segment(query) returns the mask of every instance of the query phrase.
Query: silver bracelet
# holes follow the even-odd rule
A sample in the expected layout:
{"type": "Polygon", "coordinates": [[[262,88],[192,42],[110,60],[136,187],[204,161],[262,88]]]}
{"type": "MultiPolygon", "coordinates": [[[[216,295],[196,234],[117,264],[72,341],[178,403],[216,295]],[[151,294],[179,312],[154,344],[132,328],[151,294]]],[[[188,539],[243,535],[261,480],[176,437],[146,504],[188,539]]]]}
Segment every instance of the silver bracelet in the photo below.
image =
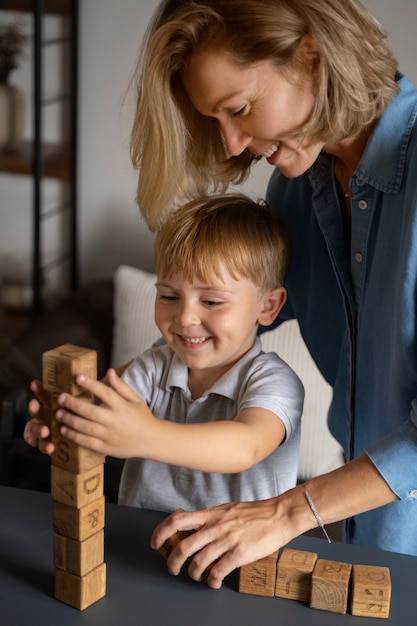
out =
{"type": "Polygon", "coordinates": [[[332,543],[330,538],[326,530],[323,522],[316,508],[308,491],[304,487],[304,493],[311,510],[316,520],[318,525],[322,530],[329,544],[332,543]]]}

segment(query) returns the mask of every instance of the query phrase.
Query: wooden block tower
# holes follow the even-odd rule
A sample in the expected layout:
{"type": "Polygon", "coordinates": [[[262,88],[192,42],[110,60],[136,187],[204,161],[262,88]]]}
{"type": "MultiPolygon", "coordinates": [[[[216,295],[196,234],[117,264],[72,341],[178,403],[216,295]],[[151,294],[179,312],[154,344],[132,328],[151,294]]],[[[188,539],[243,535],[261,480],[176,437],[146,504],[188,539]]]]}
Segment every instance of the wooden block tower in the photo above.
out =
{"type": "Polygon", "coordinates": [[[43,387],[50,392],[51,434],[55,449],[52,456],[51,477],[51,492],[53,501],[54,555],[55,577],[55,598],[78,609],[83,610],[104,596],[106,591],[106,566],[104,562],[104,529],[105,507],[103,492],[104,456],[81,447],[66,439],[60,433],[60,425],[53,416],[58,407],[57,400],[60,393],[65,392],[75,395],[88,402],[93,400],[75,382],[76,375],[83,374],[96,378],[97,374],[97,356],[95,351],[68,344],[65,344],[43,354],[43,387]]]}

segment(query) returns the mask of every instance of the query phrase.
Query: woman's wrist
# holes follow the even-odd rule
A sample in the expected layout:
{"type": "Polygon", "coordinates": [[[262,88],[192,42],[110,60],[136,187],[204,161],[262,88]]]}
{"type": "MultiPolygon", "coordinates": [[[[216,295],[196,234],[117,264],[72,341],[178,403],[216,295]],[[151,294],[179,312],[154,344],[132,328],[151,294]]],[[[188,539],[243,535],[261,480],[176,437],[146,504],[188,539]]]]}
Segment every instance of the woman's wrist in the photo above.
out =
{"type": "Polygon", "coordinates": [[[291,536],[288,537],[288,541],[317,526],[317,522],[306,499],[303,484],[298,486],[285,492],[277,498],[278,510],[278,515],[280,519],[284,518],[289,521],[283,525],[291,531],[291,536]]]}
{"type": "Polygon", "coordinates": [[[321,528],[329,544],[330,542],[331,544],[331,540],[328,534],[322,519],[306,487],[304,489],[304,494],[311,510],[314,516],[318,526],[321,528]]]}

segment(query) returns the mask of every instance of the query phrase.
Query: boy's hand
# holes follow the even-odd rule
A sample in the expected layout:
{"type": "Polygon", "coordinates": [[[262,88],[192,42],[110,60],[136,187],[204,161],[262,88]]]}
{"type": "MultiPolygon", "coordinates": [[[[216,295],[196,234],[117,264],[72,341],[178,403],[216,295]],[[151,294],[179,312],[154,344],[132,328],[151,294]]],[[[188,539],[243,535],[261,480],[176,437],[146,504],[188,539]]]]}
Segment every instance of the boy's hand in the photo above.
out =
{"type": "Polygon", "coordinates": [[[77,444],[95,451],[118,458],[142,457],[144,453],[145,442],[151,439],[155,422],[158,422],[142,399],[123,381],[119,378],[114,369],[109,369],[106,378],[107,385],[83,375],[77,376],[77,383],[101,401],[100,405],[91,404],[65,393],[61,394],[58,398],[58,403],[62,408],[56,412],[56,419],[62,423],[61,434],[77,444]]]}
{"type": "Polygon", "coordinates": [[[50,437],[50,427],[51,409],[46,407],[50,406],[50,393],[45,389],[40,381],[35,380],[31,383],[30,388],[37,398],[31,400],[28,405],[28,410],[32,418],[25,426],[23,436],[25,441],[30,445],[34,447],[38,447],[41,452],[47,454],[52,454],[55,448],[50,437]]]}

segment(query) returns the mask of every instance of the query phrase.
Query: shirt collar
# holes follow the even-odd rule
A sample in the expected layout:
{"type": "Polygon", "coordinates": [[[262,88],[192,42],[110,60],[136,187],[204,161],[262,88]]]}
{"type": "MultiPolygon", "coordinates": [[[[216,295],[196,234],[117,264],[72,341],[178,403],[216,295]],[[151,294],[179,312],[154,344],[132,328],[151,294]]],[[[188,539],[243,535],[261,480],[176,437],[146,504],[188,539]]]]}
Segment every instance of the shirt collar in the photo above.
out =
{"type": "MultiPolygon", "coordinates": [[[[358,187],[366,183],[385,193],[397,193],[400,188],[404,173],[407,149],[417,114],[416,88],[398,71],[397,80],[400,92],[390,102],[375,127],[353,176],[353,184],[359,183],[358,187]]],[[[328,165],[330,156],[322,152],[316,162],[309,171],[309,177],[312,185],[316,192],[320,191],[321,186],[327,181],[329,174],[328,165]]]]}
{"type": "MultiPolygon", "coordinates": [[[[237,392],[240,387],[241,375],[242,370],[248,365],[252,363],[253,359],[262,352],[262,346],[260,338],[256,336],[254,344],[251,349],[206,392],[203,395],[199,400],[204,399],[208,394],[214,393],[232,399],[236,398],[237,392]]],[[[168,391],[173,388],[179,388],[189,394],[188,383],[188,369],[175,353],[170,366],[166,382],[166,390],[168,391]]]]}
{"type": "Polygon", "coordinates": [[[386,193],[397,193],[400,188],[404,173],[408,145],[417,114],[417,104],[414,87],[402,74],[398,73],[397,80],[400,91],[398,95],[392,99],[383,115],[378,122],[373,133],[370,138],[355,174],[361,180],[386,193]]]}

